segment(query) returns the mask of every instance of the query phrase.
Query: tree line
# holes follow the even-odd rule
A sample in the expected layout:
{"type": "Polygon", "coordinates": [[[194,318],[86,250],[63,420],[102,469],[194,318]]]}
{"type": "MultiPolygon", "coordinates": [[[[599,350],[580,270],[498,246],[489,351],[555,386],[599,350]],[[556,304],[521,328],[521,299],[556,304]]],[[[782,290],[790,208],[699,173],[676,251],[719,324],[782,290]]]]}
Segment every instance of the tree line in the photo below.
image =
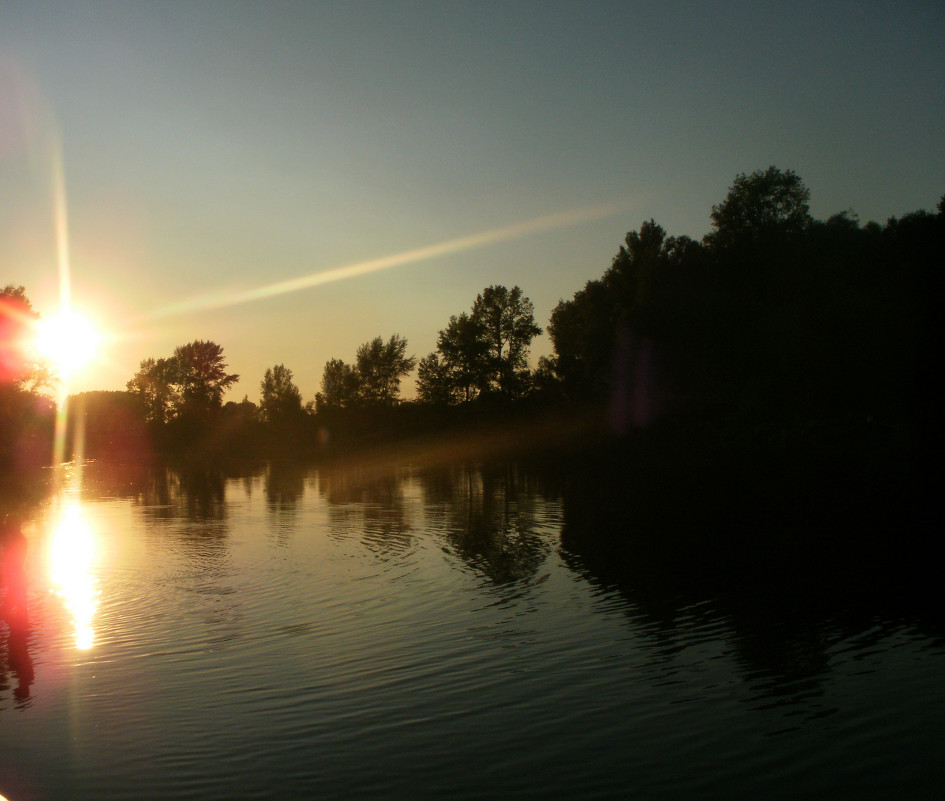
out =
{"type": "MultiPolygon", "coordinates": [[[[165,358],[146,358],[128,382],[123,402],[146,426],[150,436],[190,443],[210,431],[307,432],[312,441],[329,429],[406,419],[415,409],[598,409],[614,433],[623,434],[668,419],[712,419],[715,430],[791,432],[816,423],[837,426],[856,420],[904,430],[927,422],[928,365],[936,350],[931,304],[943,248],[944,200],[935,213],[922,211],[863,226],[851,211],[816,221],[809,212],[810,191],[793,171],[772,168],[737,175],[724,200],[711,208],[711,230],[701,241],[669,234],[652,219],[627,234],[604,274],[553,308],[547,327],[554,352],[531,369],[528,358],[532,340],[543,331],[534,318],[534,305],[519,286],[491,285],[478,294],[468,311],[452,315],[437,335],[435,351],[417,359],[400,335],[378,336],[359,347],[352,363],[334,357],[325,364],[316,398],[305,404],[290,369],[280,363],[268,369],[260,383],[259,402],[223,403],[224,395],[240,377],[228,372],[222,346],[210,341],[192,341],[165,358]],[[417,367],[416,402],[400,400],[401,383],[417,367]]],[[[18,364],[16,343],[24,321],[34,315],[23,288],[8,286],[0,297],[0,378],[6,392],[0,425],[16,428],[13,397],[36,397],[50,377],[41,364],[18,364]]]]}
{"type": "MultiPolygon", "coordinates": [[[[534,321],[534,306],[519,287],[489,286],[477,296],[470,312],[452,316],[437,338],[437,350],[420,360],[416,392],[421,403],[449,405],[491,399],[514,401],[527,395],[534,388],[527,358],[532,339],[543,331],[534,321]]],[[[393,407],[400,403],[401,382],[419,364],[415,356],[407,354],[408,340],[396,333],[386,340],[380,335],[358,347],[353,364],[333,357],[324,364],[320,387],[313,400],[305,405],[291,370],[281,363],[267,370],[260,384],[260,400],[254,411],[261,422],[276,424],[298,421],[306,415],[337,413],[341,410],[393,407]]],[[[145,359],[127,385],[127,391],[138,399],[147,422],[156,426],[205,424],[223,411],[223,393],[240,378],[228,372],[222,346],[210,341],[195,341],[177,348],[171,357],[145,359]]],[[[227,404],[231,411],[250,402],[247,397],[241,404],[227,404]]]]}

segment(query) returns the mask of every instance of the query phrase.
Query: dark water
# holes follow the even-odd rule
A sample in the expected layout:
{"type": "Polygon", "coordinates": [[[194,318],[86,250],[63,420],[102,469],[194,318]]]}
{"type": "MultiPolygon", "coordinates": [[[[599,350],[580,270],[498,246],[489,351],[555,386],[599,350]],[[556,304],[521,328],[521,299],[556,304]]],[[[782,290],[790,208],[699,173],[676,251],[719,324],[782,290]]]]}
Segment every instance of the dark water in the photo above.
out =
{"type": "Polygon", "coordinates": [[[762,550],[733,564],[728,553],[693,551],[692,540],[650,538],[645,547],[609,547],[634,515],[611,516],[570,486],[514,464],[327,468],[269,467],[237,473],[89,463],[50,472],[50,494],[20,509],[28,549],[30,620],[21,627],[0,624],[0,793],[15,801],[35,799],[434,798],[934,798],[945,786],[945,641],[936,622],[897,598],[903,588],[891,581],[822,584],[831,571],[789,560],[765,566],[762,550]]]}

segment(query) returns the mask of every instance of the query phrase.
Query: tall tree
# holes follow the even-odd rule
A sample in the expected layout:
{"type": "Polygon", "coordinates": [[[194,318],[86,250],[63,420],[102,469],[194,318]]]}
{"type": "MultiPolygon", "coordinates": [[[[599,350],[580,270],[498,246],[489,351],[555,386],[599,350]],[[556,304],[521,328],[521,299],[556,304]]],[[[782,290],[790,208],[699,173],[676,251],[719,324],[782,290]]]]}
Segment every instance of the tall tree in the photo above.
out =
{"type": "Polygon", "coordinates": [[[349,407],[356,404],[359,396],[361,382],[359,374],[356,368],[340,359],[332,358],[325,364],[321,381],[321,391],[317,393],[315,401],[316,411],[322,411],[327,409],[349,407]]]}
{"type": "Polygon", "coordinates": [[[52,452],[52,438],[55,406],[52,401],[39,395],[38,390],[51,382],[51,369],[36,358],[33,345],[35,321],[40,317],[33,309],[23,287],[9,285],[0,289],[0,477],[15,474],[24,460],[44,463],[52,452]]]}
{"type": "Polygon", "coordinates": [[[453,402],[468,402],[485,394],[496,393],[510,399],[521,395],[530,383],[527,359],[532,339],[543,331],[534,322],[534,306],[517,285],[510,290],[503,286],[489,286],[478,295],[470,312],[452,316],[447,326],[438,333],[436,353],[428,355],[423,362],[417,385],[420,399],[453,402]]]}
{"type": "Polygon", "coordinates": [[[293,372],[282,364],[278,364],[271,368],[267,369],[261,384],[261,392],[260,411],[263,418],[269,422],[284,421],[297,418],[302,414],[302,404],[301,393],[293,381],[293,372]]]}
{"type": "Polygon", "coordinates": [[[687,325],[691,327],[692,314],[680,306],[688,303],[689,293],[706,271],[702,269],[703,247],[687,237],[668,237],[661,226],[650,220],[643,223],[639,230],[628,232],[609,268],[600,279],[588,282],[571,300],[561,301],[552,313],[548,330],[556,354],[550,365],[570,398],[602,395],[612,392],[616,384],[625,384],[628,373],[636,372],[639,346],[644,341],[657,340],[665,344],[677,340],[687,325]],[[669,300],[671,289],[674,285],[676,294],[669,300]]]}
{"type": "Polygon", "coordinates": [[[34,327],[40,316],[33,308],[23,286],[8,285],[0,289],[0,384],[6,383],[29,392],[36,392],[53,384],[56,379],[49,363],[39,358],[34,345],[35,334],[34,327]]]}
{"type": "Polygon", "coordinates": [[[737,242],[744,245],[772,238],[781,239],[786,235],[796,234],[806,229],[810,223],[809,202],[810,192],[798,175],[790,170],[783,171],[771,165],[767,170],[758,170],[750,174],[740,173],[735,179],[724,201],[712,207],[711,218],[715,230],[705,237],[706,244],[715,247],[724,247],[737,242]]]}
{"type": "Polygon", "coordinates": [[[180,392],[179,402],[182,413],[202,415],[222,409],[222,398],[225,391],[240,378],[238,374],[227,374],[222,345],[209,341],[197,340],[179,347],[175,351],[174,358],[177,368],[177,381],[180,392]]]}
{"type": "Polygon", "coordinates": [[[176,348],[173,357],[157,359],[151,358],[141,361],[139,370],[127,384],[127,389],[142,400],[147,420],[159,424],[182,418],[201,419],[218,412],[222,407],[222,398],[225,391],[238,380],[239,375],[227,373],[222,346],[210,341],[198,340],[176,348]]]}
{"type": "Polygon", "coordinates": [[[369,404],[393,404],[399,395],[401,379],[409,373],[416,365],[416,359],[412,356],[406,356],[407,340],[394,333],[386,343],[379,336],[359,347],[356,356],[357,369],[361,380],[361,398],[369,404]]]}
{"type": "Polygon", "coordinates": [[[488,286],[475,300],[472,310],[472,318],[482,326],[491,368],[490,384],[507,398],[519,395],[527,379],[527,357],[532,339],[542,333],[542,328],[535,324],[533,303],[522,293],[521,287],[515,286],[510,290],[500,285],[488,286]]]}
{"type": "Polygon", "coordinates": [[[150,423],[165,424],[173,415],[178,404],[177,365],[173,358],[149,359],[141,360],[139,370],[127,383],[127,390],[139,399],[144,410],[145,419],[150,423]]]}
{"type": "Polygon", "coordinates": [[[555,355],[551,362],[555,374],[564,384],[567,393],[571,396],[595,395],[605,391],[610,379],[610,365],[616,334],[614,319],[613,296],[607,289],[603,280],[587,281],[583,290],[576,292],[571,300],[561,300],[552,312],[548,329],[555,355]]]}
{"type": "Polygon", "coordinates": [[[451,403],[454,399],[453,383],[447,365],[440,360],[437,353],[431,353],[419,360],[418,369],[418,376],[416,384],[418,399],[426,403],[445,405],[451,403]]]}
{"type": "Polygon", "coordinates": [[[486,331],[484,323],[464,312],[457,316],[452,316],[447,327],[439,332],[437,343],[443,369],[450,382],[453,399],[460,401],[469,401],[488,388],[490,372],[489,345],[486,339],[486,331]]]}

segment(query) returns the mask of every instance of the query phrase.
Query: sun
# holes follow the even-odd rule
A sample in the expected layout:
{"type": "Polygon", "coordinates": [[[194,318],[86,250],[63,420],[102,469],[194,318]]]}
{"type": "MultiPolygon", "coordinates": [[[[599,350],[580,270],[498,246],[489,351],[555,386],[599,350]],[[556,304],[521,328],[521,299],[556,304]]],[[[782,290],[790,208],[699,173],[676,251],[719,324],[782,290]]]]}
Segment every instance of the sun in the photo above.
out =
{"type": "Polygon", "coordinates": [[[51,362],[61,377],[67,377],[79,369],[95,357],[103,340],[101,332],[89,318],[72,310],[68,310],[38,321],[36,325],[36,344],[40,353],[51,362]]]}

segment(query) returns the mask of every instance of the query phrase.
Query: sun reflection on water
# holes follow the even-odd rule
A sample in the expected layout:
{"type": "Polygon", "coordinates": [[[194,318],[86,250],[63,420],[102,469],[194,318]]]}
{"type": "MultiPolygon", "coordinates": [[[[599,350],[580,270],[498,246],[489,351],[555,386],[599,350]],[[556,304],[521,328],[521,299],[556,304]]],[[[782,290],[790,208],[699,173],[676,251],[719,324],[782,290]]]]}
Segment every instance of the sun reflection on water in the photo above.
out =
{"type": "Polygon", "coordinates": [[[94,534],[83,516],[79,503],[71,503],[63,509],[49,546],[50,577],[55,591],[63,600],[73,619],[75,627],[75,645],[81,650],[88,650],[93,646],[95,638],[93,623],[98,593],[91,569],[95,558],[96,542],[94,534]]]}

